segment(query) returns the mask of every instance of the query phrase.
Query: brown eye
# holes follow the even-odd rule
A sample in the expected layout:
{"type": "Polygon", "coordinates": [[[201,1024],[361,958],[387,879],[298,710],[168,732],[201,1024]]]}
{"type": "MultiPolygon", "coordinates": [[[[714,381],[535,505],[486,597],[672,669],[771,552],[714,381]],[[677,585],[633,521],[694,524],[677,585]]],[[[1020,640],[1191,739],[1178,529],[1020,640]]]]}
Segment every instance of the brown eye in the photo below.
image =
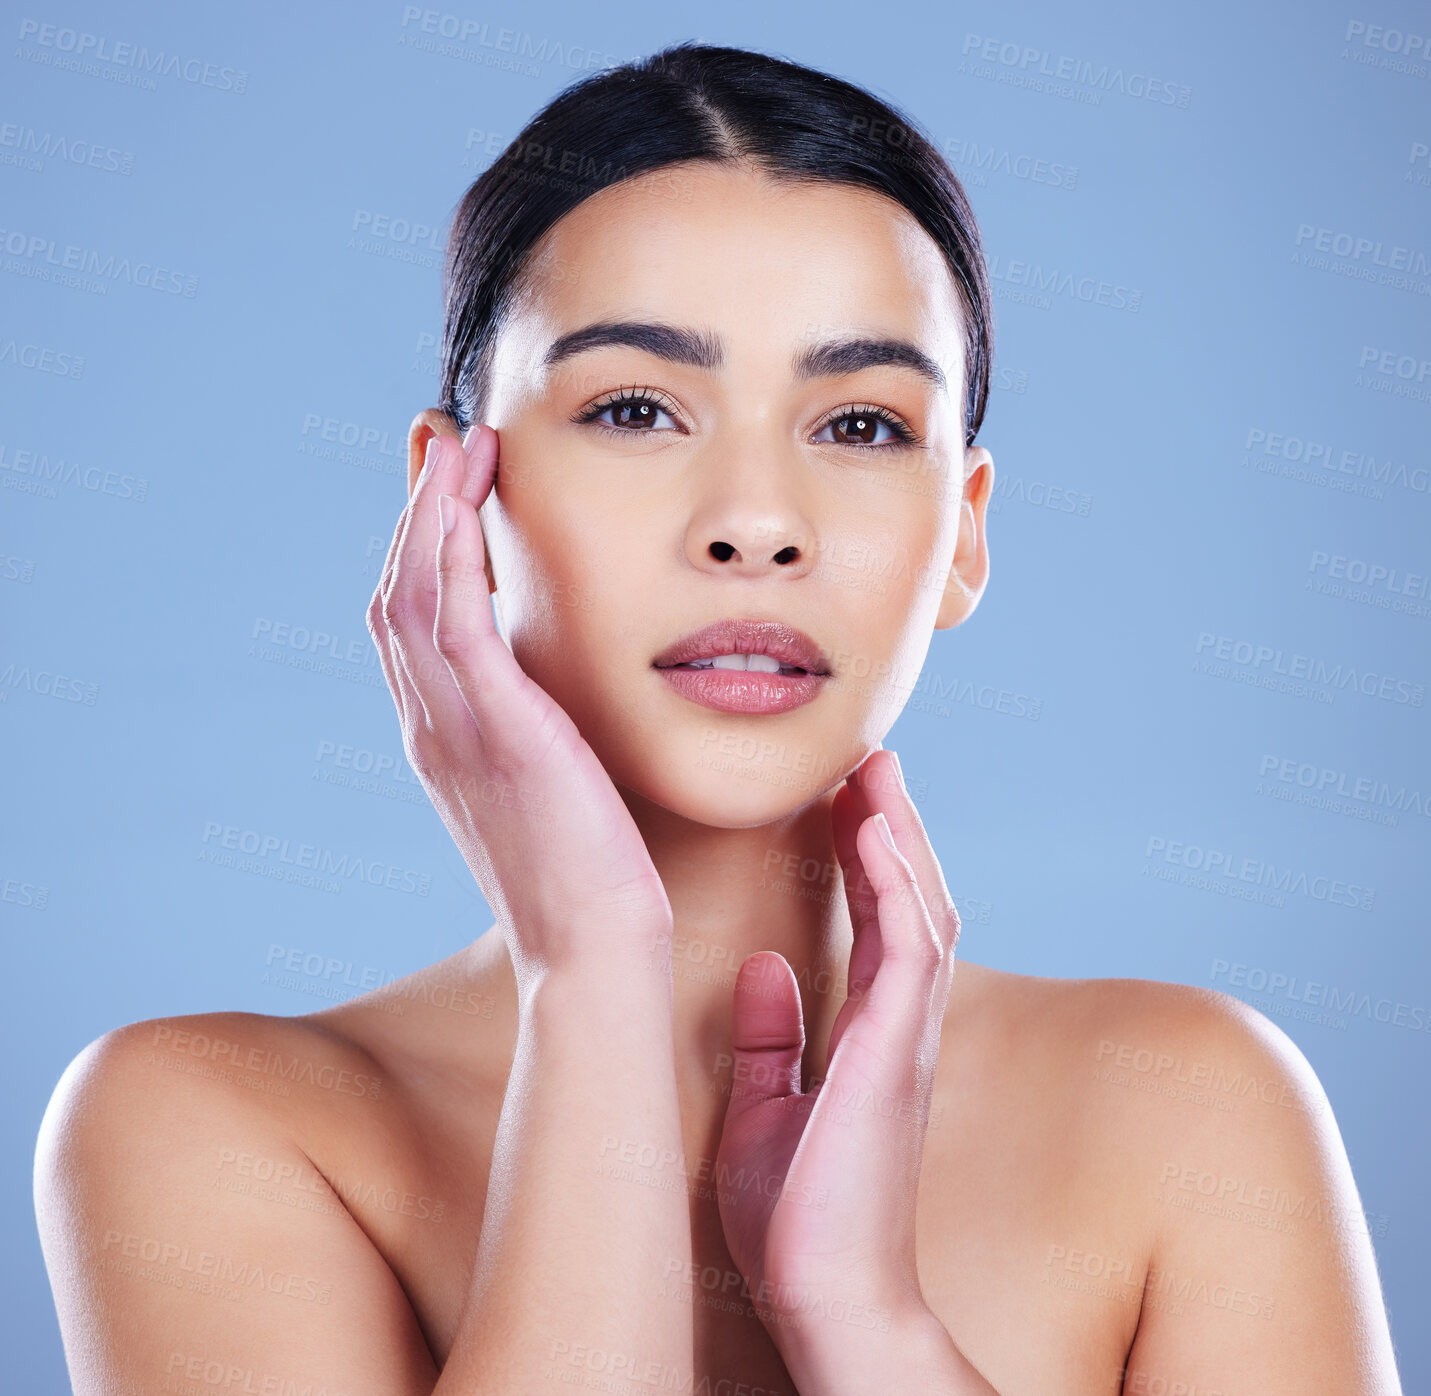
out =
{"type": "Polygon", "coordinates": [[[880,413],[856,408],[844,411],[829,419],[814,439],[818,442],[843,445],[878,446],[895,445],[913,440],[913,433],[899,422],[880,413]],[[882,430],[886,436],[879,436],[882,430]]]}
{"type": "Polygon", "coordinates": [[[613,426],[624,427],[647,428],[655,422],[659,410],[651,402],[628,400],[612,404],[610,409],[613,413],[613,426]]]}
{"type": "Polygon", "coordinates": [[[673,428],[677,425],[668,410],[661,402],[648,393],[633,393],[629,392],[592,405],[573,419],[580,424],[593,424],[607,431],[617,431],[627,434],[642,434],[657,430],[673,428]],[[660,425],[664,417],[666,426],[660,425]]]}
{"type": "Polygon", "coordinates": [[[842,443],[857,442],[861,444],[873,444],[876,439],[879,427],[884,424],[877,418],[861,414],[849,414],[832,423],[836,433],[836,440],[842,443]]]}

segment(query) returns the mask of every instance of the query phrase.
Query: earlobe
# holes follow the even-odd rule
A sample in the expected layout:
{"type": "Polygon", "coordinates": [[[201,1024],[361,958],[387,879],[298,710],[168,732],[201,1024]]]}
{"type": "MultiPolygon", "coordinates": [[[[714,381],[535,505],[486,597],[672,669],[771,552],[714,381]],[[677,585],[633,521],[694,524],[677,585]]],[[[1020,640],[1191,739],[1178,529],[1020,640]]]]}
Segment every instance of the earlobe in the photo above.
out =
{"type": "MultiPolygon", "coordinates": [[[[408,493],[411,500],[425,462],[428,443],[433,437],[440,435],[451,436],[465,452],[463,436],[451,415],[439,408],[425,408],[415,416],[409,428],[408,441],[408,493]]],[[[479,529],[483,530],[484,571],[488,584],[490,594],[497,589],[492,567],[490,551],[486,546],[485,532],[479,511],[479,529]]]]}
{"type": "Polygon", "coordinates": [[[994,470],[991,454],[983,446],[970,446],[966,452],[964,464],[964,488],[960,508],[957,545],[935,623],[935,629],[952,628],[967,619],[975,610],[987,583],[989,572],[989,560],[986,527],[987,506],[992,493],[994,470]]]}

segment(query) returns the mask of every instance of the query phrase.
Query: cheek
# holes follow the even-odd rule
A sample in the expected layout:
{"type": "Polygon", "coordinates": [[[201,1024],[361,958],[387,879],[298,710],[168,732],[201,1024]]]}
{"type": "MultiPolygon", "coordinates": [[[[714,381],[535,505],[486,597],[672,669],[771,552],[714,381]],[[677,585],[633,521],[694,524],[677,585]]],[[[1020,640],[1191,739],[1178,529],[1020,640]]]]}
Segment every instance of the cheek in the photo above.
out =
{"type": "Polygon", "coordinates": [[[548,509],[549,493],[508,491],[485,524],[497,587],[495,602],[503,633],[523,670],[574,716],[591,708],[598,696],[618,682],[620,658],[631,654],[633,619],[640,611],[631,598],[650,594],[649,581],[629,576],[631,550],[619,537],[609,538],[593,516],[582,517],[568,508],[548,509]]]}
{"type": "Polygon", "coordinates": [[[845,673],[853,685],[871,689],[892,685],[909,689],[923,662],[953,552],[953,534],[947,540],[949,558],[942,557],[939,521],[921,517],[902,528],[892,522],[888,532],[847,533],[828,547],[821,561],[836,671],[845,673]]]}

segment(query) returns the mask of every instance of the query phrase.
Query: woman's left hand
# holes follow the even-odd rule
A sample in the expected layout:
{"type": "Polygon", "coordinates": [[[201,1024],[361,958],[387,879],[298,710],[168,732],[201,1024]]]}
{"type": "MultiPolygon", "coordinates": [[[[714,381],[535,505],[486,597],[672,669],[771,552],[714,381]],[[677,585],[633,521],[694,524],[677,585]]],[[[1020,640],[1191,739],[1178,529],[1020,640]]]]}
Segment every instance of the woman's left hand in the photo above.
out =
{"type": "Polygon", "coordinates": [[[832,803],[833,830],[853,926],[847,995],[831,1031],[825,1079],[801,1092],[804,1027],[798,987],[790,965],[776,952],[758,952],[744,961],[735,986],[732,1052],[735,1073],[717,1160],[719,1203],[728,1248],[802,1396],[885,1389],[991,1393],[921,1297],[915,1254],[916,1196],[960,920],[893,753],[880,749],[850,776],[832,803]]]}

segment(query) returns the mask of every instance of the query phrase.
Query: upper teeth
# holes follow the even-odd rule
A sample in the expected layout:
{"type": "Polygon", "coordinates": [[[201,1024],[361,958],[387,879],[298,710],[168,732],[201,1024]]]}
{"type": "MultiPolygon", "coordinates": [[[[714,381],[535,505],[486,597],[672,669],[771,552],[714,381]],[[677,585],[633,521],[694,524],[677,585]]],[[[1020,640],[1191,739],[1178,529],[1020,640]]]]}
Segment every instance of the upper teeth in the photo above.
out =
{"type": "Polygon", "coordinates": [[[774,673],[779,672],[782,666],[774,657],[764,654],[729,654],[707,659],[692,661],[695,666],[739,670],[748,670],[774,673]]]}

